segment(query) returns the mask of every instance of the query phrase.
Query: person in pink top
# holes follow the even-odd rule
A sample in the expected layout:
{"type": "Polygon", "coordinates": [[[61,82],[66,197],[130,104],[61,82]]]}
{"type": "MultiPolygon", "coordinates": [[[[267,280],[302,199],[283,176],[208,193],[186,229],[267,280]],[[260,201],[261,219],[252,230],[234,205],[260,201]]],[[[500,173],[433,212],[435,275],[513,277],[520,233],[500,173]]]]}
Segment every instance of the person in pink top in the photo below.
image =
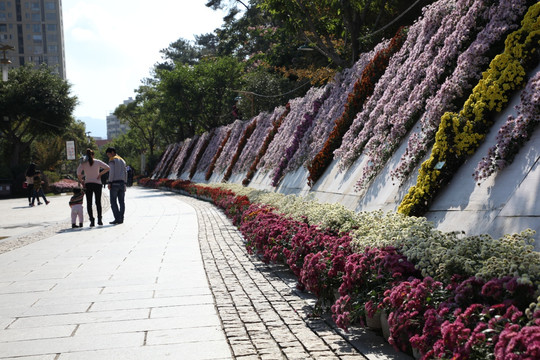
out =
{"type": "Polygon", "coordinates": [[[102,220],[102,214],[101,197],[102,193],[101,176],[109,171],[110,167],[102,161],[94,158],[94,151],[90,149],[86,149],[86,159],[77,167],[77,174],[79,181],[85,189],[87,204],[87,210],[90,221],[90,227],[95,226],[95,219],[93,215],[92,202],[93,195],[95,195],[95,202],[97,211],[98,225],[103,225],[102,220]],[[83,177],[83,172],[84,174],[84,180],[83,177]]]}

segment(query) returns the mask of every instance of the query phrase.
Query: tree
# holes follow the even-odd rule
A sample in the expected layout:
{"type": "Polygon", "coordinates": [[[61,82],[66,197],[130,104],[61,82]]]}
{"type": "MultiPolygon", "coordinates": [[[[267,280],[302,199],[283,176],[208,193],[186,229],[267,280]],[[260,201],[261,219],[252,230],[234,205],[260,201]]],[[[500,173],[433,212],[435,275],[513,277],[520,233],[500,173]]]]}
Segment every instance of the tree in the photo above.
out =
{"type": "Polygon", "coordinates": [[[401,25],[407,24],[418,16],[423,5],[433,2],[433,0],[422,0],[410,9],[412,2],[399,0],[258,0],[258,7],[270,15],[278,27],[292,34],[323,55],[338,67],[352,66],[362,52],[372,47],[384,37],[391,38],[401,25]],[[399,18],[407,10],[415,10],[409,12],[406,17],[399,18]]]}
{"type": "Polygon", "coordinates": [[[60,173],[66,171],[73,173],[74,164],[79,162],[76,160],[67,160],[66,147],[66,141],[74,141],[76,151],[81,157],[87,148],[98,149],[93,138],[88,138],[85,132],[86,130],[84,122],[77,120],[73,120],[64,130],[55,135],[38,136],[31,146],[32,160],[38,164],[41,170],[54,171],[60,173]]]}
{"type": "Polygon", "coordinates": [[[177,63],[173,70],[156,70],[157,80],[156,86],[158,91],[162,95],[160,109],[160,115],[165,119],[167,128],[177,132],[179,141],[219,126],[230,123],[234,120],[231,111],[238,93],[233,90],[241,89],[241,78],[243,71],[243,63],[232,57],[212,57],[203,59],[198,63],[192,66],[177,63]]]}
{"type": "Polygon", "coordinates": [[[139,87],[135,101],[127,104],[121,104],[115,110],[114,114],[120,121],[129,125],[130,129],[130,136],[138,139],[140,143],[145,145],[141,148],[148,150],[151,157],[153,156],[160,138],[161,121],[160,120],[159,95],[156,90],[150,83],[139,87]]]}
{"type": "Polygon", "coordinates": [[[182,38],[180,38],[169,45],[166,49],[162,49],[160,52],[165,62],[159,63],[155,66],[157,69],[170,70],[174,69],[176,63],[191,65],[196,64],[199,60],[201,56],[201,53],[197,47],[193,45],[190,41],[182,38]]]}
{"type": "Polygon", "coordinates": [[[27,150],[34,140],[39,136],[52,135],[64,130],[72,121],[72,113],[77,103],[77,98],[70,95],[70,86],[67,82],[51,72],[49,68],[44,65],[37,69],[29,65],[13,69],[9,74],[9,81],[0,83],[0,115],[2,119],[0,123],[0,136],[9,144],[11,156],[10,161],[11,166],[14,167],[19,164],[21,153],[27,150]]]}

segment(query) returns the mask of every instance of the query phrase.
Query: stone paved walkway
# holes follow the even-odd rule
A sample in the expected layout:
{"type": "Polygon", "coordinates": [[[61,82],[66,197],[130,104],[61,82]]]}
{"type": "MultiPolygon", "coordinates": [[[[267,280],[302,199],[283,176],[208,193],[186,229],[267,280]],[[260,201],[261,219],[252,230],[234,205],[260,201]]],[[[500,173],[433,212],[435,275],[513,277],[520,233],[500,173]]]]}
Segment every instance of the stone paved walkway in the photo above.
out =
{"type": "MultiPolygon", "coordinates": [[[[223,213],[207,202],[172,193],[131,187],[128,191],[126,220],[123,225],[69,230],[67,197],[55,197],[47,209],[49,223],[42,235],[20,247],[0,254],[0,359],[62,360],[67,359],[299,359],[409,359],[405,355],[395,352],[374,333],[358,329],[346,335],[334,327],[330,318],[310,318],[315,299],[309,295],[296,290],[294,276],[285,267],[266,265],[246,252],[241,235],[223,213]]],[[[19,208],[12,200],[1,200],[0,207],[1,212],[20,212],[18,216],[9,217],[9,225],[0,220],[0,228],[7,227],[12,232],[27,225],[22,215],[32,218],[36,210],[19,208]]],[[[6,238],[2,243],[38,235],[34,232],[6,238]]],[[[105,217],[107,222],[113,218],[109,211],[105,217]]]]}
{"type": "Polygon", "coordinates": [[[197,200],[184,199],[196,209],[199,219],[199,236],[205,267],[223,326],[234,356],[238,359],[364,359],[354,347],[338,334],[322,319],[309,319],[315,299],[303,297],[294,290],[295,282],[288,271],[278,266],[269,267],[246,253],[242,236],[224,215],[211,205],[197,200]]]}

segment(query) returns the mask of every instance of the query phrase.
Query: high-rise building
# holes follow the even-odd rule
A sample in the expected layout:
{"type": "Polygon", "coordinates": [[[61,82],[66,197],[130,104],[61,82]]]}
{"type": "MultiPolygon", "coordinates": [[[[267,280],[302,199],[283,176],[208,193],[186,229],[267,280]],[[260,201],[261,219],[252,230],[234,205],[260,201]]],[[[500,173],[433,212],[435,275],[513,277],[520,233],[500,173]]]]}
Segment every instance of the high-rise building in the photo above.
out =
{"type": "Polygon", "coordinates": [[[26,1],[16,0],[0,0],[0,44],[11,46],[15,49],[7,52],[6,56],[11,62],[12,68],[31,63],[38,65],[46,62],[61,78],[66,79],[65,68],[65,56],[62,13],[62,0],[30,0],[26,1]]]}
{"type": "MultiPolygon", "coordinates": [[[[128,132],[130,128],[129,129],[129,125],[120,122],[120,120],[112,113],[106,117],[107,127],[107,139],[111,140],[119,136],[128,132]]],[[[123,104],[126,105],[134,101],[132,97],[129,97],[128,100],[123,101],[123,104]]]]}

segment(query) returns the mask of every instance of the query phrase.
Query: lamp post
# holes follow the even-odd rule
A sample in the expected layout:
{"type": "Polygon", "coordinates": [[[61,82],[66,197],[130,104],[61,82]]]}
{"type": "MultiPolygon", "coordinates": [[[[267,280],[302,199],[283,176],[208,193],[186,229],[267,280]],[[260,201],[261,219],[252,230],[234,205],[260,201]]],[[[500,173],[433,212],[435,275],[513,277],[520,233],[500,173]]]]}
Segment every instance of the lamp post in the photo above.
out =
{"type": "Polygon", "coordinates": [[[5,83],[8,79],[8,65],[12,63],[11,62],[6,56],[6,51],[10,50],[14,50],[14,47],[9,45],[1,45],[0,49],[3,53],[3,56],[1,60],[0,58],[0,62],[2,67],[2,79],[5,83]]]}

